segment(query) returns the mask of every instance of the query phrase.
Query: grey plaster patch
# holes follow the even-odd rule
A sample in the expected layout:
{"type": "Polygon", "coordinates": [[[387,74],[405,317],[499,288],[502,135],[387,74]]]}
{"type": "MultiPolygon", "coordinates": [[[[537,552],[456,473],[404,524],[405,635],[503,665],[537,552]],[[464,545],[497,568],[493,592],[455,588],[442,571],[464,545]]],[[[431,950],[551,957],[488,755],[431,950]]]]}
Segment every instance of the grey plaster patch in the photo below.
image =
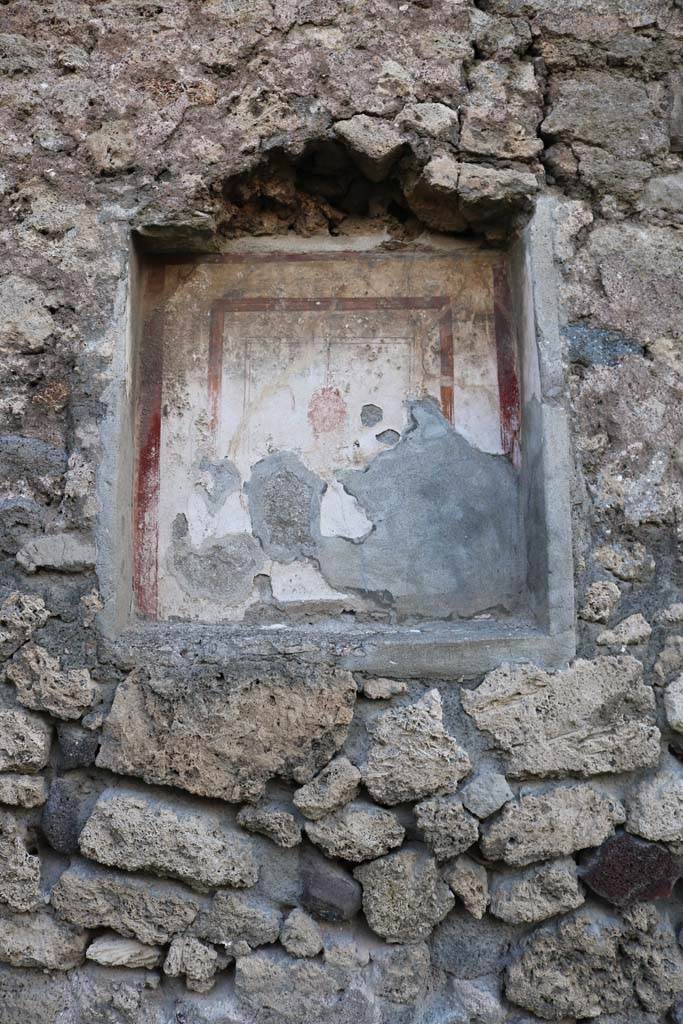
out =
{"type": "Polygon", "coordinates": [[[360,416],[362,425],[366,427],[372,427],[379,423],[383,418],[383,410],[378,406],[369,402],[368,404],[363,405],[360,416]]]}
{"type": "Polygon", "coordinates": [[[180,513],[174,522],[174,546],[172,556],[174,568],[189,592],[204,596],[220,595],[221,599],[237,606],[248,599],[253,589],[254,577],[262,570],[264,563],[263,553],[257,541],[246,533],[230,534],[196,548],[190,543],[185,516],[180,513]]]}
{"type": "Polygon", "coordinates": [[[227,458],[214,462],[204,457],[201,461],[199,467],[200,472],[208,476],[208,481],[202,481],[198,484],[208,504],[213,510],[217,509],[228,496],[239,489],[241,482],[240,474],[236,466],[227,458]]]}
{"type": "Polygon", "coordinates": [[[252,467],[251,477],[245,487],[255,536],[260,540],[266,553],[281,562],[290,563],[303,557],[315,557],[321,497],[325,486],[323,481],[304,466],[297,456],[289,452],[278,452],[263,459],[252,467]]]}
{"type": "Polygon", "coordinates": [[[390,593],[399,614],[433,615],[443,619],[451,615],[467,615],[495,606],[514,607],[523,591],[523,556],[516,473],[506,458],[487,454],[475,448],[453,430],[432,399],[414,401],[409,408],[411,421],[396,447],[377,456],[363,471],[349,470],[338,475],[346,490],[357,498],[375,529],[361,545],[353,545],[340,538],[322,538],[318,549],[321,572],[335,589],[390,593]]]}
{"type": "Polygon", "coordinates": [[[400,439],[400,435],[396,430],[389,428],[375,435],[377,440],[388,446],[396,444],[400,439]]]}

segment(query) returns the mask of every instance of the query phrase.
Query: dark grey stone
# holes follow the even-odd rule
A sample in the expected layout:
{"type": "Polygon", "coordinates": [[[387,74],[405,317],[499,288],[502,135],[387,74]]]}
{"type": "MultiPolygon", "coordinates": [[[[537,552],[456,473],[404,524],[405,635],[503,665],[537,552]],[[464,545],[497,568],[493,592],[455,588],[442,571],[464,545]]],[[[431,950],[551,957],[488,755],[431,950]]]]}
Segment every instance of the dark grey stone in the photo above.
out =
{"type": "Polygon", "coordinates": [[[359,912],[362,902],[362,892],[360,884],[344,869],[311,850],[307,850],[301,857],[301,873],[302,887],[301,902],[304,908],[321,918],[330,921],[340,921],[349,920],[359,912]]]}
{"type": "Polygon", "coordinates": [[[57,766],[64,771],[93,765],[99,746],[99,733],[82,728],[78,724],[64,722],[57,725],[58,748],[57,753],[57,766]]]}
{"type": "Polygon", "coordinates": [[[366,427],[373,427],[383,419],[383,410],[378,406],[371,403],[364,405],[361,410],[361,416],[360,416],[362,425],[366,427]]]}
{"type": "Polygon", "coordinates": [[[435,929],[430,942],[433,966],[441,969],[452,976],[462,979],[474,979],[485,975],[498,974],[506,964],[509,952],[518,935],[518,928],[503,923],[488,915],[481,920],[476,920],[464,908],[457,906],[435,929]]]}
{"type": "Polygon", "coordinates": [[[312,557],[316,555],[319,525],[320,501],[325,487],[324,482],[315,474],[308,470],[296,456],[289,452],[279,452],[265,458],[253,466],[250,480],[245,486],[255,536],[260,540],[266,553],[277,560],[287,563],[303,557],[312,557]]]}
{"type": "Polygon", "coordinates": [[[102,780],[98,783],[83,773],[75,773],[63,777],[55,778],[52,782],[47,802],[44,807],[41,819],[41,829],[50,846],[57,852],[67,854],[78,852],[78,839],[100,793],[106,786],[106,781],[102,780]]]}
{"type": "Polygon", "coordinates": [[[614,365],[625,356],[633,354],[642,355],[643,349],[642,345],[618,331],[613,331],[591,327],[581,324],[569,324],[562,331],[568,351],[569,362],[585,366],[598,365],[614,365]]]}

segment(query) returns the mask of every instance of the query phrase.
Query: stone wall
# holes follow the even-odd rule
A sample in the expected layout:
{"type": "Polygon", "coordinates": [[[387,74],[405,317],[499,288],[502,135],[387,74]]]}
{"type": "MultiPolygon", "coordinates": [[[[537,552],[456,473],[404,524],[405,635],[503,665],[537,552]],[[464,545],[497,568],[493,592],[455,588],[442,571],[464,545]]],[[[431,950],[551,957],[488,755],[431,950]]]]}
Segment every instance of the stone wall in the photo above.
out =
{"type": "Polygon", "coordinates": [[[0,280],[0,548],[2,556],[0,727],[0,1022],[18,1024],[530,1024],[535,1020],[637,1024],[683,1020],[683,960],[677,937],[683,910],[675,888],[683,847],[683,608],[680,589],[680,367],[683,183],[683,9],[678,0],[339,0],[158,0],[43,3],[15,0],[2,6],[2,276],[0,280]],[[302,631],[231,634],[171,622],[154,636],[103,627],[100,612],[118,570],[97,561],[116,515],[107,454],[118,441],[108,426],[125,341],[132,230],[143,248],[210,251],[242,233],[355,235],[369,226],[397,245],[428,227],[507,245],[540,195],[555,197],[555,231],[574,465],[572,498],[579,658],[561,671],[505,663],[483,678],[391,679],[349,672],[343,631],[316,645],[302,631]]]}

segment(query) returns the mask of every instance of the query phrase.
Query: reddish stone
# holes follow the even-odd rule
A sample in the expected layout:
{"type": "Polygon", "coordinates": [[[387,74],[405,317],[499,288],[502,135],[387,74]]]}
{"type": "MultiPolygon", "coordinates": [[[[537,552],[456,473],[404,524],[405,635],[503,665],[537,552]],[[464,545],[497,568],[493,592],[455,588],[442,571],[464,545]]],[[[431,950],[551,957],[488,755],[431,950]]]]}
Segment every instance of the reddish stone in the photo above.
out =
{"type": "Polygon", "coordinates": [[[676,861],[664,846],[645,840],[627,833],[621,833],[609,838],[599,847],[583,858],[579,871],[580,877],[593,892],[617,906],[625,906],[636,902],[668,898],[681,871],[676,861]]]}

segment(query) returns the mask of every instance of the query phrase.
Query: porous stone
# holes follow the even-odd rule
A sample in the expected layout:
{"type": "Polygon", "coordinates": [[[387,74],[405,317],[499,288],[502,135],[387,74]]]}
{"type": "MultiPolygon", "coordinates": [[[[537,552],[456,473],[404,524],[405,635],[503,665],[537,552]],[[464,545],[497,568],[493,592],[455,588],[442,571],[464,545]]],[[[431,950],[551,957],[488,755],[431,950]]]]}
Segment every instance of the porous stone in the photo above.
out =
{"type": "Polygon", "coordinates": [[[346,805],[342,810],[306,824],[305,831],[309,839],[329,856],[357,863],[379,857],[402,843],[406,831],[392,812],[377,807],[367,802],[358,801],[346,805]]]}
{"type": "Polygon", "coordinates": [[[363,695],[367,698],[373,700],[385,700],[406,693],[408,688],[406,682],[380,677],[363,680],[363,695]]]}
{"type": "Polygon", "coordinates": [[[97,131],[91,132],[86,141],[86,147],[89,155],[97,171],[104,175],[115,174],[128,168],[133,164],[136,153],[136,140],[127,122],[121,119],[105,121],[97,131]]]}
{"type": "Polygon", "coordinates": [[[234,827],[230,828],[218,813],[195,809],[189,801],[165,799],[134,790],[107,789],[101,794],[80,836],[79,845],[85,855],[105,864],[132,870],[141,870],[179,879],[201,890],[225,885],[248,887],[257,883],[258,866],[248,840],[242,837],[234,827]]]}
{"type": "Polygon", "coordinates": [[[301,842],[302,835],[301,828],[295,816],[283,807],[275,804],[263,804],[256,807],[247,805],[240,809],[237,815],[237,823],[250,832],[264,835],[277,845],[284,848],[291,848],[301,842]]]}
{"type": "Polygon", "coordinates": [[[83,962],[88,938],[88,933],[58,920],[46,910],[36,911],[30,914],[17,913],[0,905],[0,960],[16,967],[27,967],[63,971],[70,970],[83,962]]]}
{"type": "Polygon", "coordinates": [[[459,119],[457,111],[443,103],[426,102],[411,104],[403,108],[399,116],[398,121],[402,128],[408,131],[414,131],[423,136],[454,144],[458,142],[459,130],[459,119]]]}
{"type": "Polygon", "coordinates": [[[485,157],[500,156],[510,159],[525,160],[534,158],[544,146],[538,136],[537,127],[542,117],[541,91],[531,62],[488,60],[476,62],[469,75],[469,90],[462,108],[461,148],[467,153],[485,157]]]}
{"type": "Polygon", "coordinates": [[[576,909],[584,903],[584,895],[578,882],[576,863],[570,858],[563,858],[534,866],[518,874],[507,875],[493,873],[490,886],[490,913],[511,924],[536,924],[552,916],[576,909]]]}
{"type": "Polygon", "coordinates": [[[47,765],[51,743],[51,729],[47,722],[37,715],[18,707],[12,708],[0,708],[0,771],[12,771],[32,774],[41,770],[47,765]]]}
{"type": "Polygon", "coordinates": [[[166,975],[173,977],[184,976],[189,990],[204,993],[209,992],[215,984],[215,976],[219,959],[217,951],[209,945],[192,936],[175,936],[171,943],[162,969],[166,975]]]}
{"type": "Polygon", "coordinates": [[[100,738],[98,733],[71,722],[62,722],[57,725],[57,737],[58,741],[57,758],[58,766],[63,770],[70,770],[83,767],[93,766],[99,747],[100,738]]]}
{"type": "Polygon", "coordinates": [[[248,894],[223,890],[216,893],[208,910],[201,913],[194,924],[192,930],[198,937],[227,946],[239,942],[246,942],[250,948],[277,941],[282,923],[282,914],[277,908],[262,898],[248,894]]]}
{"type": "Polygon", "coordinates": [[[431,798],[415,805],[414,809],[417,825],[425,841],[439,861],[458,855],[478,841],[479,835],[479,825],[477,819],[466,811],[460,799],[453,796],[431,798]]]}
{"type": "Polygon", "coordinates": [[[54,331],[54,320],[47,306],[48,298],[35,282],[21,275],[11,274],[4,277],[0,283],[0,301],[3,311],[3,323],[0,329],[0,349],[4,352],[36,353],[42,351],[48,339],[54,331]]]}
{"type": "Polygon", "coordinates": [[[321,931],[314,919],[299,908],[295,908],[288,914],[283,923],[280,933],[280,941],[287,952],[296,957],[313,957],[322,951],[324,943],[321,931]]]}
{"type": "Polygon", "coordinates": [[[677,732],[683,732],[683,673],[669,683],[664,692],[664,705],[667,721],[670,727],[677,732]]]}
{"type": "Polygon", "coordinates": [[[283,950],[264,950],[236,960],[235,973],[235,990],[241,1007],[247,1008],[256,1019],[267,1021],[280,1021],[284,1024],[372,1024],[374,1013],[371,997],[362,987],[349,985],[348,973],[319,962],[291,958],[283,950]]]}
{"type": "Polygon", "coordinates": [[[133,937],[147,945],[165,944],[174,933],[185,931],[194,920],[200,908],[200,899],[178,883],[161,881],[150,877],[129,875],[82,862],[73,864],[61,875],[52,891],[51,902],[60,917],[83,928],[110,928],[127,937],[133,937]]]}
{"type": "Polygon", "coordinates": [[[481,819],[485,819],[493,814],[515,796],[504,775],[496,772],[480,772],[459,791],[460,800],[465,808],[481,819]]]}
{"type": "Polygon", "coordinates": [[[645,579],[654,569],[655,564],[652,556],[642,543],[636,541],[631,543],[617,543],[601,546],[595,550],[594,555],[596,561],[605,569],[609,571],[619,579],[628,582],[645,579]]]}
{"type": "Polygon", "coordinates": [[[645,643],[649,640],[652,632],[651,626],[639,612],[623,620],[612,629],[601,632],[598,636],[596,642],[601,645],[633,645],[645,643]]]}
{"type": "Polygon", "coordinates": [[[362,896],[361,886],[344,868],[329,861],[315,850],[307,850],[301,860],[301,905],[316,916],[332,922],[349,920],[355,916],[361,908],[362,896]]]}
{"type": "Polygon", "coordinates": [[[440,877],[435,859],[422,848],[405,847],[400,850],[356,868],[354,874],[363,887],[363,909],[368,923],[373,930],[389,942],[405,943],[428,938],[436,924],[444,918],[454,905],[454,898],[449,888],[440,877]]]}
{"type": "Polygon", "coordinates": [[[373,953],[372,959],[377,979],[377,991],[380,996],[392,1003],[402,1005],[411,1005],[423,996],[428,985],[430,970],[430,954],[428,945],[423,942],[396,947],[385,947],[373,953]]]}
{"type": "Polygon", "coordinates": [[[18,700],[25,706],[33,710],[47,712],[59,718],[68,719],[79,718],[93,702],[97,690],[87,669],[61,670],[60,659],[52,656],[42,647],[34,643],[26,643],[6,667],[6,676],[16,687],[18,700]]]}
{"type": "Polygon", "coordinates": [[[593,908],[578,911],[553,925],[545,925],[533,932],[525,943],[521,957],[509,967],[505,989],[508,999],[545,1019],[557,1020],[564,1016],[572,1018],[591,1018],[628,1009],[664,1012],[670,1007],[683,987],[683,960],[670,924],[651,907],[641,904],[620,918],[593,908]]]}
{"type": "Polygon", "coordinates": [[[44,777],[19,774],[15,773],[0,774],[0,803],[15,806],[31,808],[43,805],[47,799],[48,793],[47,781],[44,777]]]}
{"type": "Polygon", "coordinates": [[[627,906],[636,902],[668,898],[680,874],[680,869],[675,859],[665,847],[625,833],[620,833],[609,838],[598,848],[583,855],[579,873],[581,879],[592,891],[617,906],[627,906]]]}
{"type": "Polygon", "coordinates": [[[487,872],[483,865],[477,863],[466,855],[461,855],[442,869],[442,875],[454,894],[460,898],[467,911],[477,920],[481,920],[489,904],[489,889],[487,872]]]}
{"type": "Polygon", "coordinates": [[[72,1002],[72,994],[70,984],[70,976],[64,973],[43,972],[28,968],[18,968],[0,963],[0,1004],[4,1015],[3,1024],[25,1024],[30,1021],[34,1024],[55,1024],[59,1019],[59,1015],[71,1012],[72,1002]]]}
{"type": "Polygon", "coordinates": [[[66,532],[57,534],[38,536],[29,541],[17,552],[16,559],[19,565],[29,574],[36,573],[39,569],[64,573],[79,573],[94,567],[96,559],[96,548],[93,541],[76,532],[66,532]]]}
{"type": "Polygon", "coordinates": [[[526,794],[506,805],[498,817],[482,825],[481,849],[486,857],[493,860],[501,859],[510,864],[522,866],[537,861],[566,855],[578,850],[598,845],[614,831],[614,826],[624,822],[626,815],[623,807],[619,802],[589,786],[590,785],[559,785],[544,792],[526,794]]]}
{"type": "Polygon", "coordinates": [[[579,613],[580,617],[586,621],[597,623],[606,623],[616,608],[621,598],[621,592],[617,584],[609,581],[598,581],[591,584],[587,591],[583,605],[579,613]]]}
{"type": "Polygon", "coordinates": [[[27,847],[24,833],[15,817],[10,812],[0,812],[0,862],[2,866],[0,877],[0,902],[17,911],[32,911],[42,904],[40,882],[40,861],[38,857],[30,854],[27,847]]]}
{"type": "Polygon", "coordinates": [[[325,667],[272,661],[255,665],[245,660],[231,666],[223,673],[182,679],[149,677],[146,673],[134,673],[118,687],[112,708],[105,724],[97,765],[125,774],[141,776],[145,781],[177,786],[194,793],[232,801],[257,800],[264,794],[266,782],[276,774],[303,783],[309,781],[344,742],[353,711],[357,689],[350,673],[325,667]]]}
{"type": "Polygon", "coordinates": [[[50,614],[42,598],[36,595],[22,593],[14,590],[0,605],[0,660],[4,660],[12,656],[19,647],[30,640],[35,630],[43,627],[46,623],[50,614]]]}
{"type": "Polygon", "coordinates": [[[508,773],[514,777],[552,777],[572,772],[583,776],[631,770],[658,764],[660,732],[655,725],[655,703],[652,689],[643,684],[643,665],[633,657],[599,657],[592,661],[578,660],[569,668],[551,675],[533,666],[503,666],[489,674],[477,689],[462,692],[463,707],[480,728],[492,734],[498,746],[508,753],[508,773]]]}
{"type": "Polygon", "coordinates": [[[388,805],[454,791],[460,780],[470,772],[471,764],[467,754],[444,728],[441,696],[437,690],[430,690],[416,703],[384,712],[368,727],[371,738],[365,783],[372,797],[380,803],[388,805]]]}
{"type": "Polygon", "coordinates": [[[380,119],[363,114],[358,114],[348,120],[337,122],[334,126],[335,134],[345,142],[358,166],[369,180],[379,182],[385,179],[404,148],[405,143],[399,131],[392,125],[380,119]]]}
{"type": "Polygon", "coordinates": [[[59,853],[68,854],[77,853],[79,836],[101,791],[102,783],[85,773],[75,772],[62,776],[54,776],[51,782],[48,798],[41,815],[41,829],[50,846],[59,853]]]}
{"type": "Polygon", "coordinates": [[[658,656],[654,666],[654,671],[659,680],[665,682],[683,670],[683,635],[668,636],[665,640],[664,646],[658,656]]]}
{"type": "Polygon", "coordinates": [[[626,830],[647,839],[656,841],[683,842],[683,774],[676,766],[672,765],[652,778],[641,783],[627,797],[627,815],[626,830]]]}
{"type": "Polygon", "coordinates": [[[110,967],[145,968],[153,968],[161,962],[162,951],[159,946],[146,945],[134,939],[121,937],[112,932],[101,935],[91,942],[86,951],[86,959],[90,960],[101,965],[110,967]]]}
{"type": "Polygon", "coordinates": [[[341,756],[334,759],[310,782],[293,793],[293,801],[297,808],[310,819],[317,820],[343,806],[357,796],[361,780],[361,771],[345,757],[341,756]]]}

